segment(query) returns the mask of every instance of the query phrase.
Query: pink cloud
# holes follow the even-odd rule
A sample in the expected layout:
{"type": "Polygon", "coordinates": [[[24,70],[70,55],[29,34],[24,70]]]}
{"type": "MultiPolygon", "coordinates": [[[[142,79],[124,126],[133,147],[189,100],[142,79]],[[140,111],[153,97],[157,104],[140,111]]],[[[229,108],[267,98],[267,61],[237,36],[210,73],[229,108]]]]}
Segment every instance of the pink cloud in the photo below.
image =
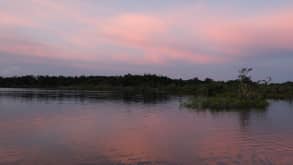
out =
{"type": "Polygon", "coordinates": [[[248,49],[259,48],[259,49],[272,48],[290,49],[293,50],[291,44],[293,40],[293,24],[291,20],[293,19],[293,12],[290,10],[284,10],[280,11],[273,11],[269,12],[264,15],[253,16],[236,20],[235,19],[227,19],[211,20],[203,26],[201,28],[201,36],[205,41],[227,53],[240,53],[248,49]]]}
{"type": "MultiPolygon", "coordinates": [[[[75,60],[90,61],[92,60],[91,56],[85,55],[87,54],[84,55],[80,52],[72,51],[65,48],[52,46],[53,45],[44,44],[37,42],[30,41],[16,40],[18,39],[13,40],[9,39],[10,40],[5,40],[1,42],[0,47],[0,52],[3,53],[7,53],[20,55],[25,56],[33,56],[47,58],[54,59],[71,60],[75,60]]],[[[0,36],[0,39],[3,40],[3,37],[0,36]]]]}
{"type": "Polygon", "coordinates": [[[6,12],[0,11],[0,24],[1,26],[18,27],[34,27],[38,26],[38,23],[35,22],[30,19],[25,18],[17,16],[11,14],[6,12]]]}
{"type": "Polygon", "coordinates": [[[165,35],[169,35],[169,30],[173,28],[166,24],[163,18],[157,15],[153,15],[140,13],[124,13],[101,19],[96,19],[96,17],[88,15],[77,6],[63,2],[58,3],[51,1],[46,1],[33,0],[30,4],[38,6],[38,9],[33,9],[23,14],[16,12],[12,15],[7,16],[2,21],[11,26],[25,27],[27,25],[40,25],[33,29],[40,31],[46,35],[53,35],[52,37],[60,38],[64,40],[64,44],[73,46],[70,50],[62,45],[51,45],[54,43],[39,42],[32,37],[33,42],[18,43],[2,45],[0,49],[5,52],[24,55],[32,55],[41,57],[45,57],[61,59],[79,59],[91,61],[96,60],[107,54],[112,56],[111,60],[129,63],[144,64],[162,64],[171,61],[179,60],[188,61],[196,63],[206,63],[219,61],[212,57],[201,53],[188,51],[175,48],[165,43],[164,39],[165,35]],[[132,49],[139,49],[143,51],[143,55],[131,55],[133,52],[116,52],[116,55],[112,52],[99,50],[96,47],[100,45],[107,45],[112,46],[114,50],[116,46],[121,47],[127,47],[129,51],[132,49]],[[50,25],[55,22],[63,22],[69,25],[74,22],[73,26],[78,25],[75,30],[71,32],[59,31],[58,28],[50,25]]]}
{"type": "MultiPolygon", "coordinates": [[[[292,50],[293,32],[293,12],[289,9],[268,11],[257,15],[243,16],[228,15],[227,12],[220,15],[208,8],[198,8],[194,7],[184,8],[174,8],[169,11],[163,11],[151,13],[137,12],[139,13],[119,12],[105,16],[101,16],[87,11],[76,4],[65,1],[33,0],[26,3],[25,12],[13,10],[8,12],[4,10],[0,12],[0,25],[22,28],[30,27],[32,31],[37,31],[38,35],[28,33],[21,31],[16,31],[26,36],[27,40],[23,42],[15,41],[18,36],[12,36],[5,41],[11,39],[10,43],[3,42],[0,46],[2,52],[12,53],[22,55],[29,55],[47,58],[80,60],[89,62],[96,61],[101,61],[120,62],[130,64],[152,64],[159,65],[179,61],[188,62],[196,64],[205,64],[224,63],[239,59],[239,57],[246,56],[243,52],[254,49],[277,48],[292,50]],[[57,42],[47,40],[52,37],[57,42]]],[[[0,33],[7,33],[3,28],[0,33]]]]}
{"type": "Polygon", "coordinates": [[[168,45],[168,41],[164,40],[167,35],[169,35],[169,30],[173,29],[170,25],[163,21],[163,19],[159,17],[152,17],[147,15],[133,14],[129,14],[125,15],[122,15],[115,18],[111,19],[103,26],[101,34],[103,37],[117,44],[123,45],[127,47],[136,49],[140,49],[144,52],[144,56],[139,55],[137,60],[133,56],[121,55],[117,55],[116,59],[130,62],[131,63],[133,62],[143,64],[152,64],[163,64],[169,61],[188,61],[194,63],[207,63],[222,62],[224,58],[217,58],[201,53],[188,51],[172,47],[172,45],[168,45]],[[159,41],[162,37],[164,41],[159,41]]]}
{"type": "Polygon", "coordinates": [[[101,27],[102,31],[104,35],[112,36],[125,39],[126,40],[140,41],[147,40],[151,40],[154,35],[158,35],[165,32],[166,28],[163,22],[159,19],[158,18],[140,14],[123,14],[109,20],[105,22],[104,26],[101,27]]]}

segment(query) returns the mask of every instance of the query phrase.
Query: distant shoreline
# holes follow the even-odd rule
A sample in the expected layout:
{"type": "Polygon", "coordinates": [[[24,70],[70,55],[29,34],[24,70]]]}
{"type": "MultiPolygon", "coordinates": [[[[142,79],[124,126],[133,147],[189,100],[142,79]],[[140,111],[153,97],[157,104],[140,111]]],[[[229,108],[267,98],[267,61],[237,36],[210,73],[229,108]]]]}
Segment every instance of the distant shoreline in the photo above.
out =
{"type": "MultiPolygon", "coordinates": [[[[148,74],[144,75],[133,75],[129,74],[122,76],[80,76],[76,77],[70,76],[67,77],[63,76],[31,76],[9,77],[0,77],[0,88],[13,88],[34,89],[57,90],[66,90],[101,91],[118,91],[120,92],[148,94],[155,93],[178,94],[189,95],[204,96],[233,95],[239,91],[240,80],[216,81],[209,78],[202,80],[196,78],[187,80],[177,79],[173,79],[168,77],[148,74]]],[[[252,81],[248,81],[254,92],[262,94],[266,99],[293,99],[293,82],[263,84],[252,81]]]]}

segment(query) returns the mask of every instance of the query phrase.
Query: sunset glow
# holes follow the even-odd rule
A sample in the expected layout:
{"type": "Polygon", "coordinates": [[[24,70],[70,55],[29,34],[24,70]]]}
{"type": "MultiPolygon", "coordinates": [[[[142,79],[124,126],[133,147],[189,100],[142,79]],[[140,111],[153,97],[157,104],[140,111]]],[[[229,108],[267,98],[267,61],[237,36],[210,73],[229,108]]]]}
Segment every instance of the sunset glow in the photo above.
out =
{"type": "Polygon", "coordinates": [[[271,75],[275,81],[286,81],[293,80],[293,76],[289,74],[293,67],[293,21],[293,2],[286,0],[256,1],[240,1],[220,0],[216,2],[209,0],[194,1],[190,0],[179,1],[155,0],[141,2],[129,0],[119,2],[112,0],[93,1],[71,0],[28,0],[24,1],[12,0],[2,0],[0,4],[0,75],[4,76],[13,75],[36,74],[59,74],[69,75],[92,74],[106,75],[131,73],[138,74],[149,73],[162,74],[174,77],[191,78],[197,76],[201,77],[208,76],[217,79],[232,79],[234,71],[244,66],[252,66],[264,74],[271,75]]]}

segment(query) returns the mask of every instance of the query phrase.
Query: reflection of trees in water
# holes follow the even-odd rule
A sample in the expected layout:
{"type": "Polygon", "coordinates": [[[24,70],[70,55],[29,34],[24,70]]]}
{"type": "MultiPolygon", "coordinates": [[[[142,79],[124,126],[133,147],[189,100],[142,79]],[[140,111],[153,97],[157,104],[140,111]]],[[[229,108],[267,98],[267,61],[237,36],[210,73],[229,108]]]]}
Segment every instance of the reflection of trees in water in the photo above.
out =
{"type": "Polygon", "coordinates": [[[213,117],[220,118],[224,115],[227,114],[231,113],[232,114],[236,114],[238,118],[240,128],[246,130],[244,129],[248,129],[250,124],[251,124],[251,118],[256,118],[259,120],[266,120],[266,117],[267,109],[261,109],[249,110],[245,110],[241,109],[243,110],[202,110],[192,111],[201,115],[207,115],[207,113],[210,113],[213,117]]]}
{"type": "Polygon", "coordinates": [[[237,114],[239,115],[239,120],[240,128],[244,130],[248,129],[251,122],[251,118],[254,117],[258,119],[259,122],[260,119],[265,120],[266,118],[266,114],[267,110],[265,109],[263,110],[253,110],[241,111],[237,114]]]}
{"type": "Polygon", "coordinates": [[[242,111],[244,112],[239,112],[239,118],[240,128],[244,129],[248,128],[251,116],[251,112],[249,111],[242,111]]]}
{"type": "Polygon", "coordinates": [[[148,103],[152,104],[164,102],[169,100],[170,96],[164,94],[158,93],[144,93],[136,94],[138,93],[120,92],[101,92],[79,91],[53,91],[55,90],[49,91],[45,91],[39,90],[41,91],[30,91],[0,92],[0,97],[9,97],[15,99],[19,99],[23,101],[42,101],[40,102],[57,101],[61,102],[64,101],[70,101],[81,102],[81,103],[85,102],[89,102],[94,101],[92,102],[107,100],[118,100],[116,101],[122,100],[123,102],[130,103],[137,102],[148,103]]]}
{"type": "Polygon", "coordinates": [[[292,107],[293,104],[293,99],[289,99],[288,102],[292,107]]]}
{"type": "Polygon", "coordinates": [[[120,98],[125,102],[132,103],[130,102],[135,102],[152,103],[159,103],[167,101],[170,99],[170,96],[164,94],[156,93],[137,94],[129,93],[120,93],[118,97],[117,96],[118,100],[120,98]]]}

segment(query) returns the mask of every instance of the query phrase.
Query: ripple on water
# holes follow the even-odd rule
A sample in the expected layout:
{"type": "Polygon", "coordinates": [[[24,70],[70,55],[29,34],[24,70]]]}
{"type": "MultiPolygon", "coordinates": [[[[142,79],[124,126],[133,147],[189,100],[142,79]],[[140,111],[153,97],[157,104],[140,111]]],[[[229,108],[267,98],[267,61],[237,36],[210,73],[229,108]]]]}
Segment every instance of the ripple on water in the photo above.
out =
{"type": "MultiPolygon", "coordinates": [[[[42,100],[16,99],[19,94],[7,97],[2,94],[0,100],[0,164],[19,165],[49,165],[53,164],[72,165],[90,165],[101,164],[105,165],[120,164],[154,164],[171,165],[175,164],[184,165],[285,165],[292,165],[293,159],[293,120],[288,120],[288,116],[293,116],[293,112],[287,104],[278,104],[269,109],[269,120],[266,114],[227,112],[213,113],[207,112],[192,112],[178,106],[179,99],[163,103],[147,104],[140,102],[132,103],[114,100],[97,101],[81,102],[78,98],[70,101],[63,95],[59,102],[53,101],[43,102],[42,100]],[[283,110],[279,111],[281,105],[283,110]]],[[[59,97],[51,92],[49,96],[59,97]]],[[[74,93],[74,97],[78,97],[79,93],[74,93]]],[[[34,97],[39,97],[36,91],[34,97]]],[[[43,95],[49,95],[45,91],[43,95]]]]}

